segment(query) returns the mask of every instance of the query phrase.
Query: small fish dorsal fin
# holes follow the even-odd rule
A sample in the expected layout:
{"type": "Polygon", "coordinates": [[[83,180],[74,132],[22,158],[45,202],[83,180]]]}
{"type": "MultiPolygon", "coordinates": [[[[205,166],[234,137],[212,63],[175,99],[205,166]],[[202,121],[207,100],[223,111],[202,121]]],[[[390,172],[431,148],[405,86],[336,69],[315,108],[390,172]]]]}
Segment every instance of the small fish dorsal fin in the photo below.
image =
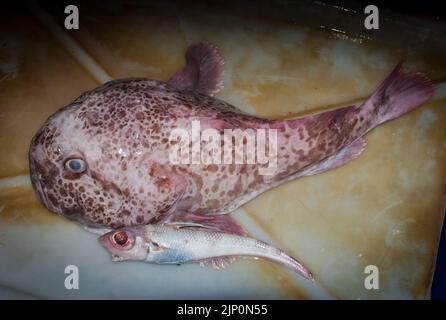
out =
{"type": "Polygon", "coordinates": [[[247,232],[237,221],[227,214],[203,215],[186,212],[178,213],[174,216],[172,220],[166,223],[168,224],[180,227],[194,227],[203,229],[207,229],[210,231],[216,231],[243,236],[247,236],[247,232]]]}
{"type": "Polygon", "coordinates": [[[215,95],[217,93],[223,88],[224,66],[224,60],[219,54],[215,45],[207,43],[199,43],[191,45],[187,50],[185,56],[186,60],[186,65],[178,71],[169,79],[168,83],[175,88],[181,91],[197,92],[211,96],[215,95]]]}

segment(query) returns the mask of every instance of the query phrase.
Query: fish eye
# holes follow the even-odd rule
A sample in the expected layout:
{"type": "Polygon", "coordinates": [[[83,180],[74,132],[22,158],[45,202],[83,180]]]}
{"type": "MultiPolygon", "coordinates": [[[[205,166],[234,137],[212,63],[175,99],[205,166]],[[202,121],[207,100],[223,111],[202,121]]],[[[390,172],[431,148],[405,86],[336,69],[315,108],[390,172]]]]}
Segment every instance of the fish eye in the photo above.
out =
{"type": "Polygon", "coordinates": [[[70,159],[66,161],[65,164],[66,169],[72,172],[76,173],[80,173],[85,171],[86,169],[86,164],[84,160],[80,159],[70,159]]]}
{"type": "Polygon", "coordinates": [[[115,247],[123,248],[129,246],[130,243],[131,245],[132,239],[127,232],[123,231],[117,231],[111,237],[113,245],[117,246],[115,247]]]}

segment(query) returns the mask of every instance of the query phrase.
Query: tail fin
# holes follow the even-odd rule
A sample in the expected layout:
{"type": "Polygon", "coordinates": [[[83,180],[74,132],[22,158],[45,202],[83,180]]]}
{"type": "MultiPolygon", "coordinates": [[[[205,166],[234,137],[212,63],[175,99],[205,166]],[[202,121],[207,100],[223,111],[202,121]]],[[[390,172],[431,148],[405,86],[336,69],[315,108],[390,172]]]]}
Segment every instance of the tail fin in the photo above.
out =
{"type": "Polygon", "coordinates": [[[360,107],[366,111],[376,115],[376,120],[375,125],[377,125],[396,118],[408,112],[425,103],[431,99],[435,91],[435,87],[425,75],[421,73],[404,73],[402,70],[402,62],[400,62],[367,101],[360,107]]]}

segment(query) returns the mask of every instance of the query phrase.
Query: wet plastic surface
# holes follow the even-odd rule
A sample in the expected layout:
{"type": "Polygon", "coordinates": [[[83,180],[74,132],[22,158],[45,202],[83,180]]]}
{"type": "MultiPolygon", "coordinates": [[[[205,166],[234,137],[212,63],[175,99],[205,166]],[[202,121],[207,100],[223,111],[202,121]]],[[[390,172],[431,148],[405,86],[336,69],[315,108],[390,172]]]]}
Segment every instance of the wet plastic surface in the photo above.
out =
{"type": "MultiPolygon", "coordinates": [[[[366,136],[367,148],[361,157],[344,167],[323,174],[294,181],[266,193],[243,207],[234,216],[253,236],[273,243],[295,254],[315,272],[317,281],[312,285],[280,267],[262,261],[242,260],[225,270],[219,271],[188,265],[179,267],[157,266],[139,263],[112,263],[93,235],[76,225],[49,212],[39,204],[28,181],[27,150],[31,137],[47,117],[84,91],[96,87],[103,79],[139,76],[165,80],[184,63],[183,56],[188,44],[207,40],[218,45],[227,62],[225,89],[218,97],[248,112],[265,117],[277,118],[323,110],[362,100],[370,94],[400,59],[405,58],[407,70],[425,72],[438,84],[446,78],[446,67],[443,53],[426,45],[404,47],[397,41],[390,43],[378,33],[362,37],[329,29],[286,22],[238,13],[228,19],[226,15],[193,8],[174,10],[176,2],[169,6],[132,4],[83,9],[80,31],[63,33],[62,39],[53,33],[41,11],[29,10],[13,12],[1,22],[0,71],[0,143],[3,151],[0,157],[0,277],[1,297],[74,298],[334,298],[367,299],[400,298],[405,299],[428,298],[443,217],[446,174],[446,100],[439,98],[402,118],[381,126],[366,136]],[[381,289],[373,292],[364,288],[364,267],[372,263],[381,267],[381,289]],[[81,272],[80,291],[65,290],[65,265],[76,264],[81,272]],[[96,67],[79,58],[82,52],[92,57],[96,67]],[[67,37],[79,46],[79,51],[72,51],[65,41],[67,37]]],[[[44,5],[42,11],[60,28],[64,17],[60,8],[44,5]]],[[[435,284],[432,289],[434,299],[442,289],[435,284]]],[[[444,273],[438,273],[435,278],[440,283],[444,273]]],[[[342,10],[330,7],[338,16],[342,10]]],[[[439,254],[439,266],[444,257],[439,254]]]]}

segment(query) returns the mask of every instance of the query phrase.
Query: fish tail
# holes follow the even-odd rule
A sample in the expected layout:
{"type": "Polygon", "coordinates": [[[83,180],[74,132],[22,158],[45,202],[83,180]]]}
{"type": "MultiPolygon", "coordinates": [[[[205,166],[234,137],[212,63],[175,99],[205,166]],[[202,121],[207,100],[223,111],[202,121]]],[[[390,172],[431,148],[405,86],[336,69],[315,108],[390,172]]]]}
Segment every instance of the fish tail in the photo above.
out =
{"type": "Polygon", "coordinates": [[[259,240],[252,239],[250,240],[254,243],[253,248],[254,256],[262,257],[271,261],[277,262],[289,267],[294,270],[302,276],[307,279],[313,281],[314,277],[311,271],[301,263],[297,260],[280,249],[270,245],[269,244],[259,240]]]}
{"type": "Polygon", "coordinates": [[[402,69],[402,62],[400,62],[366,102],[362,105],[361,109],[368,114],[373,116],[370,118],[375,120],[371,124],[372,127],[399,117],[404,114],[429,101],[435,93],[435,87],[427,77],[421,73],[404,73],[402,69]]]}

